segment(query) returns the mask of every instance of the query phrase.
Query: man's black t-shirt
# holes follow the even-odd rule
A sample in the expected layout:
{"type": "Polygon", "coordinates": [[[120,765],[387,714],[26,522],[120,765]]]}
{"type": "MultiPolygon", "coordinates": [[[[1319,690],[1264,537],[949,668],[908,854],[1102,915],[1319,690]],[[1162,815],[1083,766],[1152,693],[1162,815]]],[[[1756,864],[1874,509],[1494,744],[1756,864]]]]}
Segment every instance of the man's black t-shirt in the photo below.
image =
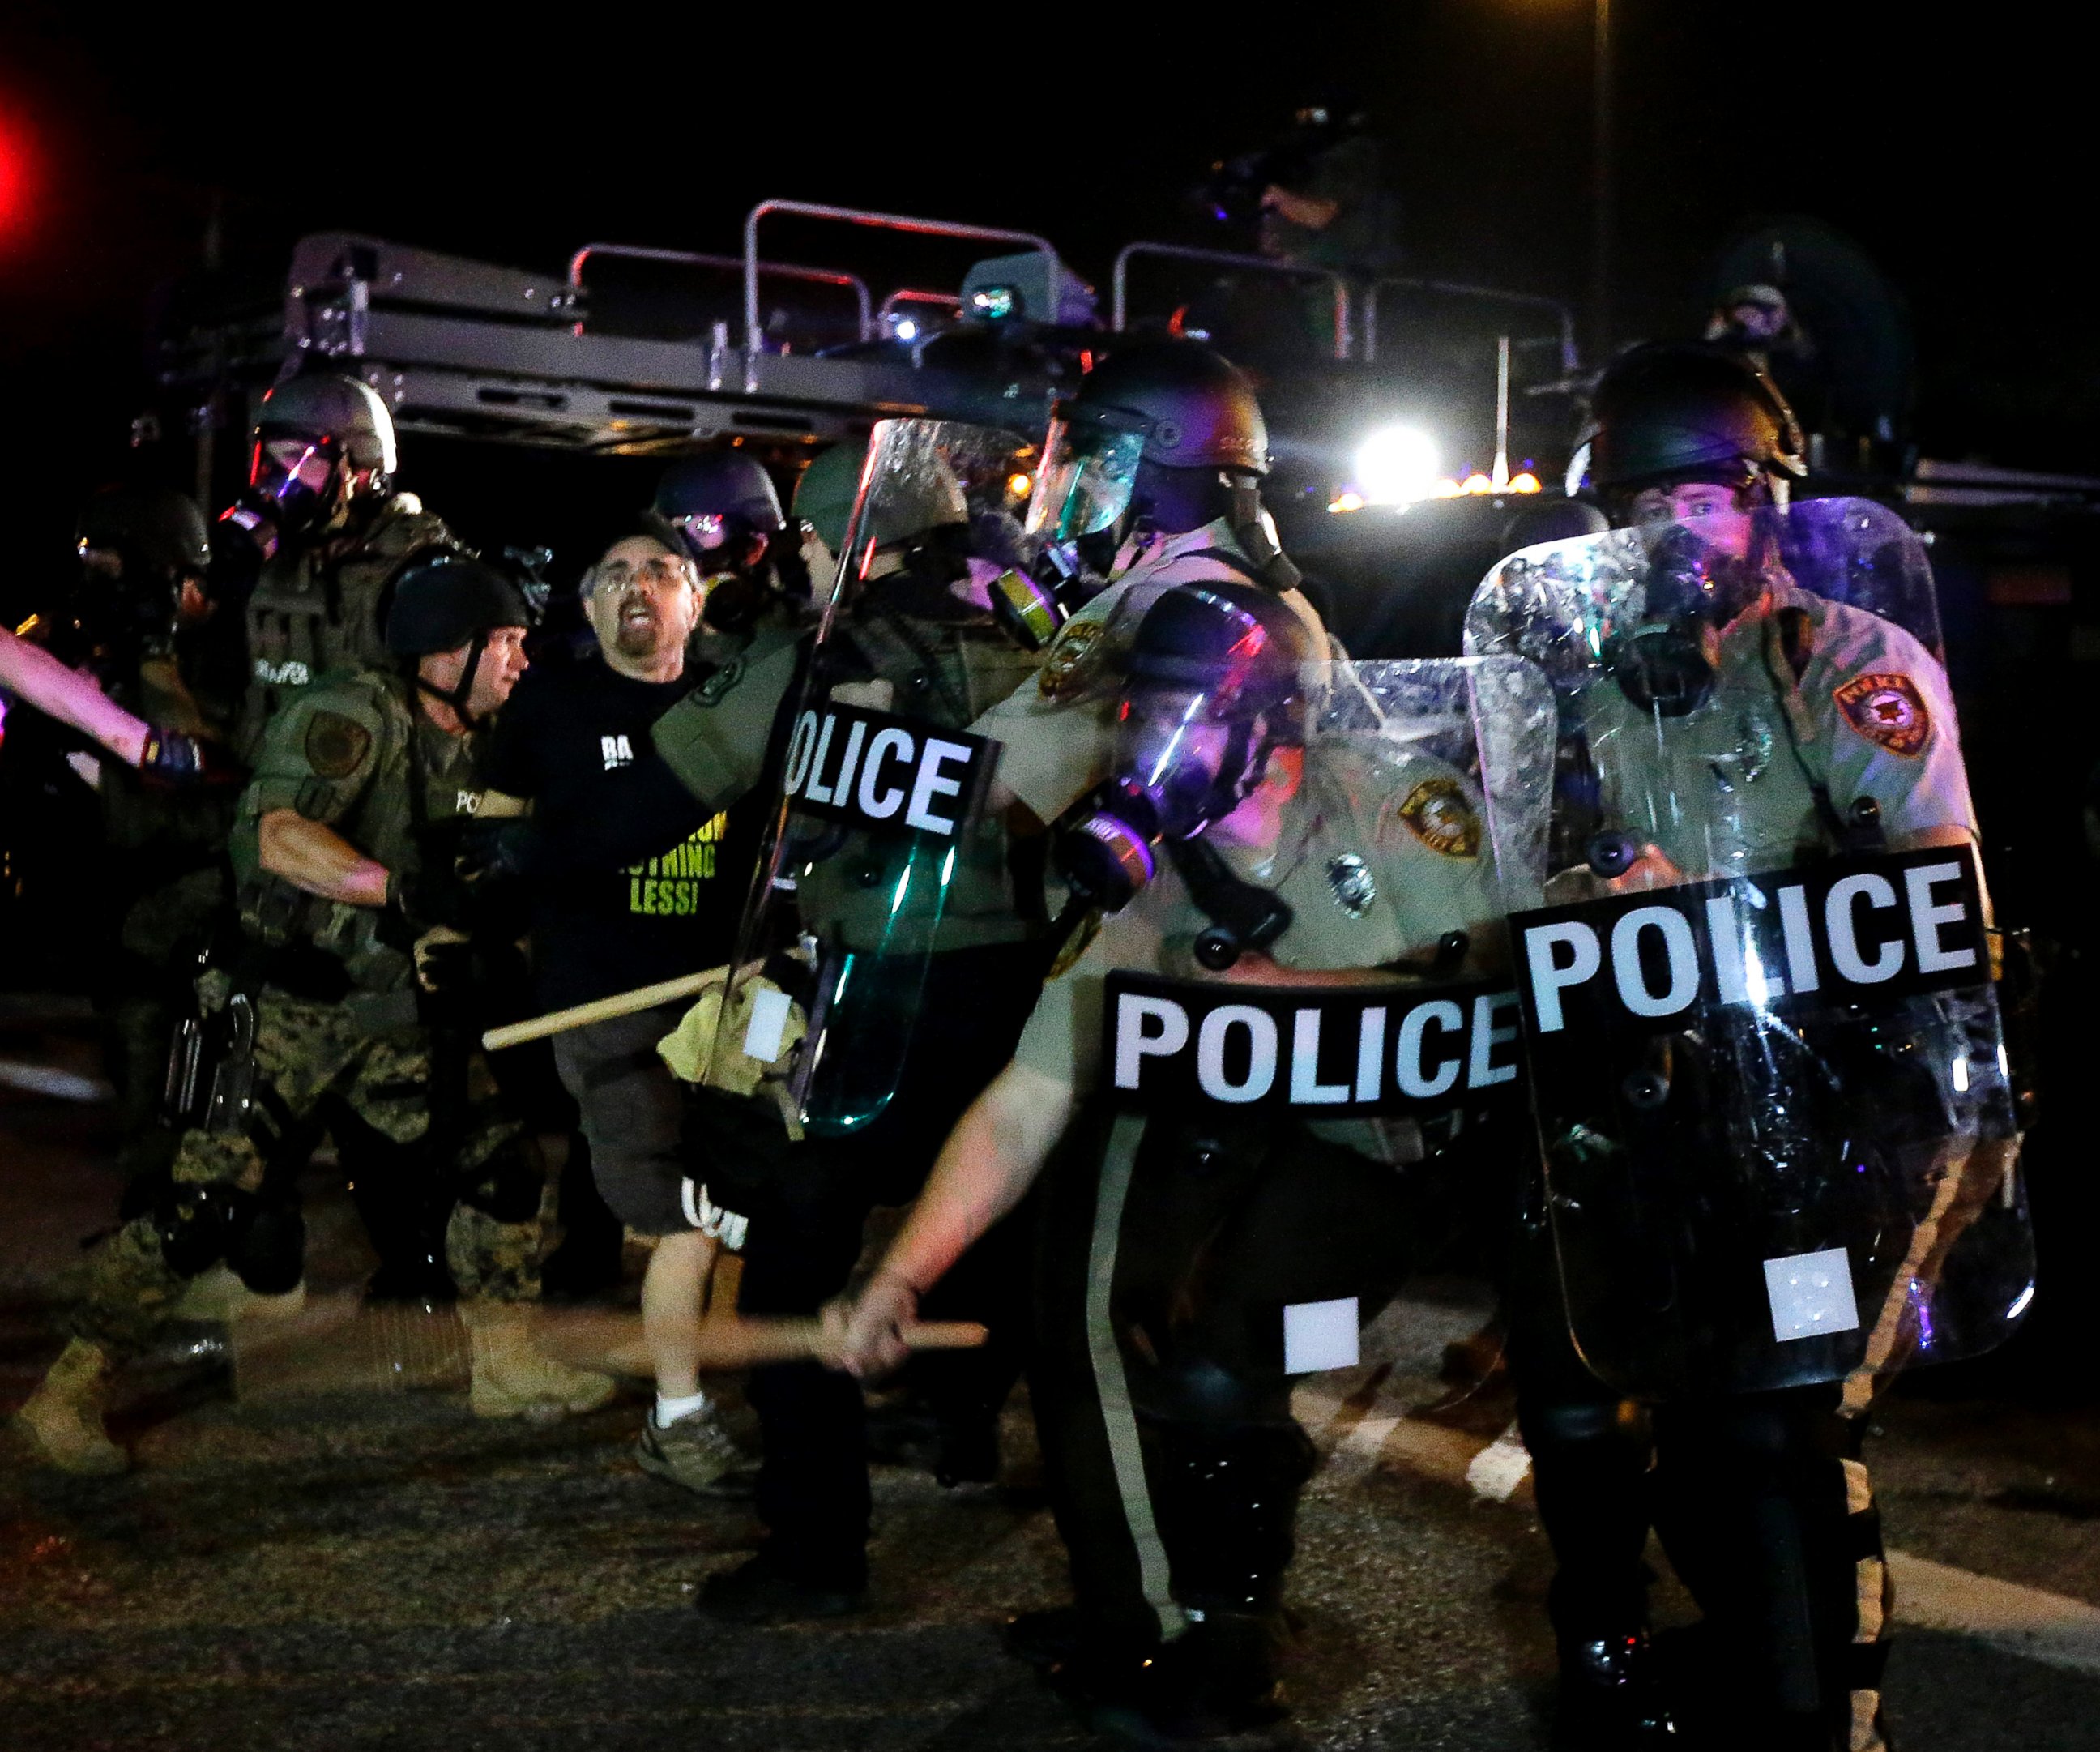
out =
{"type": "Polygon", "coordinates": [[[723,963],[729,958],[755,852],[757,797],[710,818],[654,752],[648,730],[658,717],[703,678],[690,670],[678,681],[661,684],[624,677],[594,655],[530,669],[499,714],[483,771],[488,788],[532,801],[537,835],[532,935],[539,999],[549,1008],[563,1008],[723,963]]]}

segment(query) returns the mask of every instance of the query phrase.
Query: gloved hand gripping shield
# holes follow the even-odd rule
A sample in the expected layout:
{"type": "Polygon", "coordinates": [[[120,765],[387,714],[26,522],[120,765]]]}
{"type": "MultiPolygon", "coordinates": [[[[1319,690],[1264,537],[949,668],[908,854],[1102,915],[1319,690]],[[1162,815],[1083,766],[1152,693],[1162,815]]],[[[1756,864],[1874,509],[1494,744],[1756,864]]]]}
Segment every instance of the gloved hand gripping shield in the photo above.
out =
{"type": "Polygon", "coordinates": [[[1467,616],[1467,649],[1530,657],[1550,678],[1558,730],[1546,907],[1513,911],[1511,930],[1568,1319],[1586,1361],[1608,1383],[1647,1397],[1746,1392],[1876,1375],[1987,1350],[2011,1332],[2031,1299],[2033,1260],[1971,807],[1926,560],[1917,538],[1882,506],[1842,499],[1646,527],[1532,548],[1502,563],[1480,588],[1467,616]]]}
{"type": "Polygon", "coordinates": [[[942,623],[982,622],[994,585],[1027,551],[1020,519],[1038,447],[1018,435],[953,422],[896,419],[877,424],[787,743],[778,809],[744,917],[704,1079],[717,1088],[770,1095],[796,1135],[843,1136],[873,1122],[894,1093],[957,873],[1004,858],[1002,828],[982,810],[998,746],[966,733],[977,711],[965,664],[935,648],[942,623]]]}

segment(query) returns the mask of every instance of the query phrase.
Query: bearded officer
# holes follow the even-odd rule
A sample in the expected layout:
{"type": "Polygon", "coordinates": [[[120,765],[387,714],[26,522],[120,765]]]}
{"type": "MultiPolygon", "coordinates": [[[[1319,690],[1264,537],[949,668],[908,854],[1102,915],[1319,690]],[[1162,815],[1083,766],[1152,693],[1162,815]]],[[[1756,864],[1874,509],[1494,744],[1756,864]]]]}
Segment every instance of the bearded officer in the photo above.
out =
{"type": "MultiPolygon", "coordinates": [[[[1891,850],[1975,843],[1975,826],[1943,668],[1908,632],[1879,616],[1802,590],[1789,577],[1776,512],[1803,468],[1798,427],[1771,381],[1717,348],[1658,345],[1626,355],[1598,386],[1591,475],[1615,523],[1654,527],[1643,621],[1621,639],[1612,674],[1582,691],[1555,811],[1564,863],[1601,828],[1621,836],[1604,849],[1611,880],[1574,866],[1548,886],[1560,898],[1746,873],[1885,841],[1891,850]]],[[[1561,1653],[1564,1728],[1573,1744],[1615,1747],[1677,1743],[1648,1656],[1643,1547],[1651,1518],[1714,1634],[1729,1713],[1757,1746],[1868,1749],[1882,1745],[1880,1684],[1890,1593],[1858,1419],[1842,1416],[1837,1386],[1640,1407],[1595,1380],[1572,1348],[1542,1217],[1519,1241],[1509,1353],[1541,1515],[1560,1565],[1549,1600],[1561,1653]]]]}
{"type": "Polygon", "coordinates": [[[323,374],[293,377],[276,385],[263,398],[252,431],[249,483],[218,521],[218,535],[229,577],[243,572],[249,674],[240,747],[252,754],[270,717],[302,688],[338,668],[386,662],[382,621],[387,586],[410,555],[458,546],[447,527],[395,483],[399,458],[393,419],[383,399],[355,377],[323,374]]]}
{"type": "Polygon", "coordinates": [[[249,1017],[245,1061],[236,1047],[223,1070],[207,1123],[183,1135],[165,1198],[98,1248],[73,1339],[20,1417],[49,1463],[76,1473],[119,1472],[128,1463],[101,1425],[100,1390],[111,1366],[141,1351],[179,1308],[189,1281],[220,1262],[258,1295],[293,1294],[302,1279],[304,1237],[294,1180],[324,1129],[355,1186],[389,1185],[449,1213],[441,1242],[473,1344],[471,1406],[477,1416],[501,1417],[586,1410],[611,1397],[613,1382],[540,1357],[531,1344],[544,1171],[523,1128],[475,1097],[465,1064],[434,1066],[437,1043],[418,1001],[458,977],[462,918],[448,862],[451,826],[474,807],[474,739],[525,669],[526,604],[509,581],[476,560],[450,554],[418,563],[401,576],[386,629],[396,665],[346,671],[307,688],[271,722],[233,834],[233,860],[248,951],[240,990],[219,994],[228,1013],[249,1017]]]}
{"type": "MultiPolygon", "coordinates": [[[[1456,974],[1500,910],[1476,792],[1459,770],[1369,726],[1353,736],[1308,739],[1327,690],[1305,620],[1270,589],[1222,580],[1156,594],[1105,679],[1115,777],[1063,826],[1059,857],[1082,897],[1078,921],[1010,1063],[951,1134],[926,1191],[858,1302],[831,1315],[845,1366],[863,1373],[895,1366],[920,1297],[972,1241],[1044,1174],[1043,1252],[1031,1389],[1071,1563],[1077,1608],[1016,1621],[1015,1651],[1045,1663],[1097,1723],[1148,1740],[1237,1732],[1277,1717],[1273,1655],[1299,1490],[1312,1468],[1312,1444],[1290,1417],[1285,1309],[1348,1300],[1368,1319],[1405,1278],[1421,1209],[1423,1140],[1420,1122],[1319,1121],[1242,1105],[1118,1115],[1100,1061],[1106,976],[1116,970],[1228,980],[1236,990],[1456,974]]],[[[1514,1084],[1507,1061],[1485,1078],[1514,1084]]]]}

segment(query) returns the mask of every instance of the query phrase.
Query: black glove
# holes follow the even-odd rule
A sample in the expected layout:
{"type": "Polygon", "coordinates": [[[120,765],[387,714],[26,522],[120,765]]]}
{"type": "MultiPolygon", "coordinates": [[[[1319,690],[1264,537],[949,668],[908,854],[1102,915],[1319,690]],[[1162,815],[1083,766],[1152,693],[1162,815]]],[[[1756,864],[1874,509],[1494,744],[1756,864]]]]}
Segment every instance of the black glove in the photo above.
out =
{"type": "Polygon", "coordinates": [[[468,821],[462,829],[454,867],[460,881],[472,889],[505,880],[529,878],[541,867],[545,841],[529,818],[468,821]]]}
{"type": "Polygon", "coordinates": [[[246,771],[218,744],[182,732],[149,726],[145,739],[139,769],[142,779],[171,788],[245,783],[246,771]]]}
{"type": "Polygon", "coordinates": [[[437,926],[465,931],[469,922],[465,894],[450,871],[437,872],[415,868],[390,872],[385,899],[387,911],[398,917],[404,929],[382,936],[404,936],[411,942],[437,926]]]}

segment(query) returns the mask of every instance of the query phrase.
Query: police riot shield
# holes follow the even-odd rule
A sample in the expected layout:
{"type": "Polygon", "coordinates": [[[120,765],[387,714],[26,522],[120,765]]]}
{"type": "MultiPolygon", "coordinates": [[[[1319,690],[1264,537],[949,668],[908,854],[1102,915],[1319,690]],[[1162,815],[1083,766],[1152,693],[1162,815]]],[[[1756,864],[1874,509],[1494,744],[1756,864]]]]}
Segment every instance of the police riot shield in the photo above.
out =
{"type": "MultiPolygon", "coordinates": [[[[1235,1108],[1315,1120],[1420,1122],[1520,1097],[1518,1026],[1502,916],[1509,894],[1536,903],[1543,887],[1553,746],[1551,693],[1533,665],[1500,658],[1308,665],[1308,712],[1302,748],[1282,745],[1264,757],[1266,776],[1244,801],[1185,841],[1154,845],[1139,891],[1103,929],[1102,1083],[1118,1105],[1142,1111],[1235,1108]],[[1258,948],[1277,971],[1247,960],[1258,948]]],[[[1185,736],[1195,714],[1172,714],[1185,736]]],[[[1146,709],[1135,695],[1125,725],[1146,709]]]]}
{"type": "Polygon", "coordinates": [[[981,913],[1007,902],[1004,829],[983,810],[997,746],[968,731],[978,713],[1025,680],[1035,660],[990,631],[991,594],[1026,558],[1021,517],[1031,490],[1036,442],[1019,435],[956,422],[888,420],[875,426],[841,554],[785,743],[777,809],[742,925],[703,1080],[778,1105],[792,1135],[842,1136],[880,1116],[896,1089],[932,955],[954,926],[958,894],[970,896],[981,913]]]}
{"type": "Polygon", "coordinates": [[[2010,1333],[2031,1300],[2033,1260],[2008,1068],[1994,996],[1990,908],[1924,553],[1885,508],[1842,499],[1646,527],[1528,549],[1499,564],[1470,605],[1467,649],[1530,658],[1551,682],[1557,733],[1544,905],[1512,904],[1511,941],[1562,1282],[1577,1346],[1602,1379],[1639,1397],[1696,1396],[1848,1379],[1860,1392],[1903,1364],[1977,1354],[2010,1333]]]}

